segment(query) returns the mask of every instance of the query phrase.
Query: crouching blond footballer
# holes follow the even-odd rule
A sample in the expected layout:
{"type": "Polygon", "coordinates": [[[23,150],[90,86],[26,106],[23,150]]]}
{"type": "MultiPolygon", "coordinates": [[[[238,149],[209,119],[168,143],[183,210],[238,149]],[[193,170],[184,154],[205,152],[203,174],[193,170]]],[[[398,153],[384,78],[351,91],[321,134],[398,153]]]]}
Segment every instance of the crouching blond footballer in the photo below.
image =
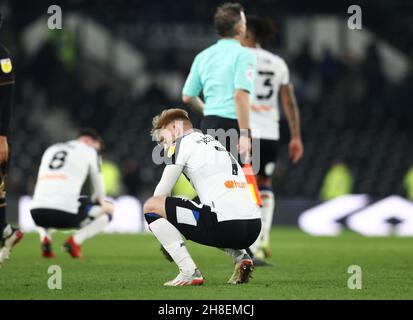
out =
{"type": "Polygon", "coordinates": [[[235,265],[234,273],[228,282],[232,284],[247,283],[254,267],[251,258],[243,248],[249,247],[257,238],[261,229],[261,223],[259,209],[254,203],[243,172],[237,160],[217,141],[212,137],[194,130],[191,122],[186,111],[179,109],[167,109],[153,119],[152,135],[166,148],[166,164],[162,177],[155,190],[153,196],[144,204],[144,213],[150,229],[179,268],[179,273],[176,278],[165,283],[166,286],[198,285],[203,283],[204,279],[186,248],[182,236],[189,240],[205,245],[222,249],[231,256],[235,265]],[[187,177],[198,194],[200,203],[185,199],[170,196],[171,191],[182,173],[187,177]]]}

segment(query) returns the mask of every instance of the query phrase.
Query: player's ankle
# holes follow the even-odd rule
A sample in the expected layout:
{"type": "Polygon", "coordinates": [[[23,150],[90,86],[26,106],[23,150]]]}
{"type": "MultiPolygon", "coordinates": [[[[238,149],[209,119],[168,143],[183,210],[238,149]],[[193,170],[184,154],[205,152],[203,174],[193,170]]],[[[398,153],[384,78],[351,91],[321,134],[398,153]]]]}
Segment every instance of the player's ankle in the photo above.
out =
{"type": "Polygon", "coordinates": [[[76,245],[80,246],[82,243],[82,242],[76,235],[75,233],[75,235],[71,237],[73,243],[76,245]]]}
{"type": "Polygon", "coordinates": [[[251,260],[251,256],[247,253],[242,253],[242,254],[235,258],[235,264],[239,263],[244,260],[248,259],[251,260]]]}
{"type": "Polygon", "coordinates": [[[46,236],[42,238],[42,242],[45,243],[51,243],[51,238],[50,238],[47,236],[46,236]]]}
{"type": "Polygon", "coordinates": [[[182,265],[184,266],[179,266],[179,272],[183,273],[185,275],[192,276],[198,268],[196,266],[192,265],[182,265]]]}

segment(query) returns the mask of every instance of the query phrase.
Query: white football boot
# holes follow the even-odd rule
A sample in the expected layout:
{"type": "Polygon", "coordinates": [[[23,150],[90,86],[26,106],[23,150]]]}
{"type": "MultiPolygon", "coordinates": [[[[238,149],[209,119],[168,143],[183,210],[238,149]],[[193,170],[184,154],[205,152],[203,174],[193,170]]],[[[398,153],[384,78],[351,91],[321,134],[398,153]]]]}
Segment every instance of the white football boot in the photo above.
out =
{"type": "Polygon", "coordinates": [[[240,284],[249,282],[250,278],[251,278],[251,274],[254,268],[253,260],[247,255],[244,255],[243,259],[236,263],[235,265],[234,272],[231,277],[228,281],[229,284],[240,284]]]}
{"type": "Polygon", "coordinates": [[[4,244],[2,248],[0,250],[0,268],[3,263],[4,263],[6,259],[9,259],[11,252],[12,248],[22,239],[23,235],[23,233],[18,229],[12,229],[12,233],[7,237],[4,240],[4,244]]]}
{"type": "Polygon", "coordinates": [[[194,273],[191,275],[187,275],[181,272],[180,272],[176,278],[172,280],[165,283],[164,282],[164,286],[190,286],[201,285],[204,283],[204,279],[202,275],[198,269],[195,269],[194,273]]]}

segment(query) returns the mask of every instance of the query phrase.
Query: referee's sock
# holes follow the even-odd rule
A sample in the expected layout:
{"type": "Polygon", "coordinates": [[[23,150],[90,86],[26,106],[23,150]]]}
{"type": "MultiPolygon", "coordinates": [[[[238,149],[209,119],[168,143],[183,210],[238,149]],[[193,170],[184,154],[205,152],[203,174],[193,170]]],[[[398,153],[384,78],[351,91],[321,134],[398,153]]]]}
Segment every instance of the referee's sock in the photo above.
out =
{"type": "Polygon", "coordinates": [[[154,213],[144,214],[149,224],[150,229],[155,236],[172,258],[177,265],[180,271],[185,274],[191,275],[195,272],[196,266],[187,249],[180,233],[177,228],[170,223],[170,222],[154,213]],[[154,219],[155,214],[159,218],[154,219]]]}

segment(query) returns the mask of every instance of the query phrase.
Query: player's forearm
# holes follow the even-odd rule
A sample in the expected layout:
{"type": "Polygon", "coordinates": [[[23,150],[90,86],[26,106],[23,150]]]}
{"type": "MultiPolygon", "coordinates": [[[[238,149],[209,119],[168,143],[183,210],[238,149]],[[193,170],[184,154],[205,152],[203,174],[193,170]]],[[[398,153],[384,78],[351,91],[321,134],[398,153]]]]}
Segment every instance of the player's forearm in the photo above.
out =
{"type": "Polygon", "coordinates": [[[193,97],[184,95],[182,98],[183,102],[188,105],[193,109],[198,112],[203,113],[204,105],[203,101],[198,97],[193,97]]]}
{"type": "Polygon", "coordinates": [[[164,170],[160,181],[155,189],[154,194],[154,196],[169,196],[180,175],[182,172],[182,166],[176,165],[167,165],[164,170]]]}
{"type": "Polygon", "coordinates": [[[104,200],[105,196],[105,189],[103,180],[103,176],[98,172],[95,172],[91,174],[91,181],[93,189],[93,192],[92,199],[100,203],[104,200]]]}
{"type": "Polygon", "coordinates": [[[249,93],[243,90],[236,90],[236,91],[234,95],[235,106],[237,117],[238,123],[240,130],[244,129],[248,129],[250,128],[249,121],[250,104],[249,103],[249,93]]]}
{"type": "Polygon", "coordinates": [[[98,188],[94,187],[94,192],[92,196],[92,199],[97,202],[101,203],[103,202],[105,197],[105,193],[103,185],[103,182],[98,188]]]}
{"type": "Polygon", "coordinates": [[[281,87],[281,95],[283,110],[285,114],[289,127],[290,133],[292,138],[296,138],[301,139],[300,119],[300,115],[293,89],[291,85],[286,85],[281,87]]]}

